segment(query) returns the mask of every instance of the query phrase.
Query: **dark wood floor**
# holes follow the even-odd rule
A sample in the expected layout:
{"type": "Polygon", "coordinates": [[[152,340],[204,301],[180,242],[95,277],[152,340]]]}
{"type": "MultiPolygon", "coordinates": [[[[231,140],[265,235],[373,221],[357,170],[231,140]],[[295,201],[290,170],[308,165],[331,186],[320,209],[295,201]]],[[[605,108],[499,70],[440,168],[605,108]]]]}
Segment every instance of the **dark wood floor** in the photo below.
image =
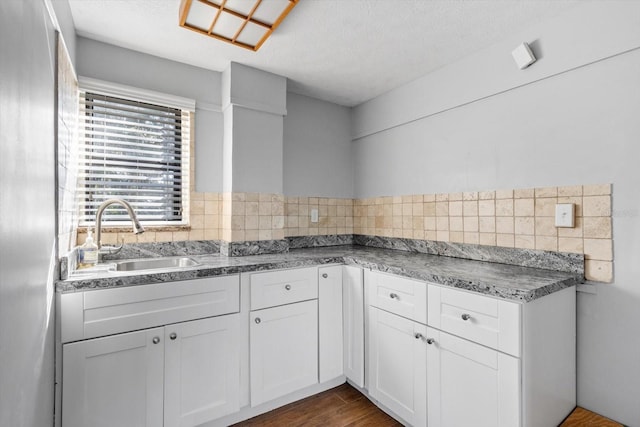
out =
{"type": "Polygon", "coordinates": [[[361,426],[380,427],[403,426],[374,405],[359,392],[348,384],[344,384],[324,392],[293,403],[235,425],[244,427],[248,426],[273,427],[315,426],[356,427],[361,426]]]}
{"type": "MultiPolygon", "coordinates": [[[[292,427],[298,426],[363,427],[380,427],[403,426],[378,408],[359,392],[348,384],[344,384],[324,392],[274,410],[234,425],[241,427],[279,427],[283,426],[292,427]]],[[[569,417],[559,427],[623,427],[623,425],[581,408],[577,407],[569,417]]]]}

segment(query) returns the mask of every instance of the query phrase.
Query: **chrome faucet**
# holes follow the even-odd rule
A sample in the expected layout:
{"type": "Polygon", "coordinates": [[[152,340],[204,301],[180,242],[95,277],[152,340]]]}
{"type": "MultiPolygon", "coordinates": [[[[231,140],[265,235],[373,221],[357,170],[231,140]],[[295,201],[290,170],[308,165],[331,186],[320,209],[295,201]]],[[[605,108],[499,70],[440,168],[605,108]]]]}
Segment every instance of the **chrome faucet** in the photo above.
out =
{"type": "Polygon", "coordinates": [[[113,204],[119,204],[125,208],[133,224],[133,234],[139,234],[145,232],[144,228],[140,223],[131,205],[127,201],[120,199],[108,199],[99,206],[96,216],[96,243],[100,254],[113,254],[118,252],[122,249],[123,245],[116,247],[103,246],[101,240],[102,217],[103,213],[107,207],[113,204]]]}

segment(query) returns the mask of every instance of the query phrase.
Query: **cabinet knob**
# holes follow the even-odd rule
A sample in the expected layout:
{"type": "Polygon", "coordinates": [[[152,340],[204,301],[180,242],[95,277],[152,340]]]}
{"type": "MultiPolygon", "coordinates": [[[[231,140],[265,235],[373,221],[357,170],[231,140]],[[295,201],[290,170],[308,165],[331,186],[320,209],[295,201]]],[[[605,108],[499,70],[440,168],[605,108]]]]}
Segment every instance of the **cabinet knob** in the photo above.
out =
{"type": "Polygon", "coordinates": [[[466,321],[470,319],[471,319],[471,315],[470,315],[466,313],[465,313],[461,315],[462,320],[466,321]]]}
{"type": "Polygon", "coordinates": [[[160,342],[160,338],[157,336],[152,339],[153,344],[158,344],[160,342]]]}
{"type": "Polygon", "coordinates": [[[286,290],[291,290],[291,286],[290,284],[286,284],[285,287],[286,290]]]}
{"type": "Polygon", "coordinates": [[[415,339],[422,339],[423,337],[424,336],[420,333],[415,333],[414,335],[415,339]]]}
{"type": "Polygon", "coordinates": [[[256,324],[260,324],[261,323],[261,319],[258,317],[256,318],[254,319],[256,320],[254,320],[256,324]]]}
{"type": "Polygon", "coordinates": [[[390,295],[389,295],[391,299],[399,299],[398,295],[395,293],[390,293],[390,295]]]}
{"type": "Polygon", "coordinates": [[[328,278],[328,274],[327,273],[323,273],[322,276],[322,278],[326,278],[324,279],[328,278]]]}
{"type": "Polygon", "coordinates": [[[172,332],[169,336],[169,337],[171,340],[175,340],[177,338],[177,334],[174,332],[172,332]]]}
{"type": "Polygon", "coordinates": [[[435,343],[435,340],[432,338],[427,338],[426,340],[427,344],[429,344],[430,345],[435,343]]]}

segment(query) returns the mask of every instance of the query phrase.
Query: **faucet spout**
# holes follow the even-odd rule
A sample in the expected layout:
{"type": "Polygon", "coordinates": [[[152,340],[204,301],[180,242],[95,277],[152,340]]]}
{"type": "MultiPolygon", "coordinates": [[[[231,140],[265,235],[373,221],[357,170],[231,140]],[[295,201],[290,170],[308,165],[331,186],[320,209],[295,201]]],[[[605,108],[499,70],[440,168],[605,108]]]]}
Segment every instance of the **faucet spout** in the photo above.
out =
{"type": "Polygon", "coordinates": [[[139,234],[145,232],[144,227],[140,223],[131,205],[126,201],[122,199],[108,199],[102,203],[99,207],[97,211],[96,218],[96,242],[98,246],[98,249],[102,248],[101,236],[102,220],[103,213],[107,207],[113,204],[119,204],[125,208],[133,224],[133,234],[139,234]]]}

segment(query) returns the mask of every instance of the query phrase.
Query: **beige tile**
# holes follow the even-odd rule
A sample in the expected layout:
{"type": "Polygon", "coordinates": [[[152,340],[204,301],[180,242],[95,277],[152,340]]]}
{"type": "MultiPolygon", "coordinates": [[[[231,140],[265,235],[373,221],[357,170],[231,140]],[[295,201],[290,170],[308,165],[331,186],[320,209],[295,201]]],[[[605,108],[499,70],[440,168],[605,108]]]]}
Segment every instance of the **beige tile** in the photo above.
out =
{"type": "Polygon", "coordinates": [[[423,203],[423,215],[426,216],[435,216],[436,214],[436,203],[434,202],[427,202],[423,203]]]}
{"type": "Polygon", "coordinates": [[[496,218],[492,216],[488,217],[479,217],[479,231],[482,233],[495,233],[496,231],[496,218]]]}
{"type": "Polygon", "coordinates": [[[419,195],[413,195],[412,198],[412,202],[415,203],[423,203],[423,195],[421,194],[419,195]]]}
{"type": "Polygon", "coordinates": [[[558,199],[558,203],[561,204],[570,203],[574,204],[574,208],[575,216],[578,217],[582,217],[583,215],[582,202],[582,197],[578,196],[570,196],[572,197],[566,196],[568,197],[559,197],[558,199]]]}
{"type": "Polygon", "coordinates": [[[273,237],[272,230],[268,229],[270,230],[259,230],[259,240],[271,240],[273,237]]]}
{"type": "Polygon", "coordinates": [[[280,202],[272,202],[271,210],[271,214],[274,215],[284,215],[284,203],[280,202]]]}
{"type": "MultiPolygon", "coordinates": [[[[346,216],[346,206],[342,205],[343,206],[337,206],[336,209],[336,215],[340,217],[342,217],[346,216]]],[[[385,207],[387,206],[391,207],[391,205],[386,205],[385,207]]],[[[383,209],[383,216],[384,214],[384,208],[383,209]]],[[[303,213],[301,212],[300,212],[301,214],[303,213]]]]}
{"type": "Polygon", "coordinates": [[[398,216],[398,217],[402,216],[403,209],[403,205],[401,204],[393,204],[392,207],[392,212],[393,216],[398,216]]]}
{"type": "Polygon", "coordinates": [[[403,195],[402,198],[402,203],[412,203],[413,201],[413,196],[411,195],[403,195]]]}
{"type": "Polygon", "coordinates": [[[611,283],[613,279],[613,265],[612,261],[586,260],[585,263],[585,278],[588,280],[611,283]]]}
{"type": "Polygon", "coordinates": [[[184,241],[188,240],[189,236],[189,232],[187,231],[181,231],[177,232],[172,232],[173,236],[172,241],[184,241]]]}
{"type": "Polygon", "coordinates": [[[436,217],[424,217],[423,220],[423,225],[424,229],[428,231],[432,231],[436,230],[436,217]]]}
{"type": "MultiPolygon", "coordinates": [[[[515,235],[534,235],[535,228],[534,217],[515,217],[515,235]]],[[[516,247],[518,247],[517,244],[516,242],[516,247]]]]}
{"type": "Polygon", "coordinates": [[[189,239],[190,241],[199,240],[203,240],[205,239],[204,230],[191,230],[189,233],[189,239]]]}
{"type": "Polygon", "coordinates": [[[232,215],[245,215],[245,202],[243,201],[233,201],[232,204],[232,215]]]}
{"type": "Polygon", "coordinates": [[[583,189],[581,185],[576,185],[572,186],[566,186],[558,187],[558,196],[560,197],[581,196],[582,196],[583,192],[583,189]]]}
{"type": "MultiPolygon", "coordinates": [[[[318,205],[318,215],[321,217],[325,217],[328,215],[329,209],[328,205],[318,205]]],[[[374,217],[375,215],[375,210],[374,206],[367,206],[366,216],[369,217],[374,217]]]]}
{"type": "Polygon", "coordinates": [[[315,205],[313,206],[319,205],[319,198],[315,197],[309,197],[308,202],[309,205],[315,205]]]}
{"type": "Polygon", "coordinates": [[[258,225],[259,230],[271,230],[272,226],[272,218],[269,214],[268,216],[259,216],[259,221],[258,225]]]}
{"type": "Polygon", "coordinates": [[[535,240],[536,244],[535,248],[539,250],[556,251],[558,250],[558,241],[557,237],[545,236],[536,236],[535,240]]]}
{"type": "Polygon", "coordinates": [[[411,216],[413,212],[413,203],[403,203],[402,206],[402,215],[405,216],[411,216]]]}
{"type": "Polygon", "coordinates": [[[497,246],[506,247],[514,247],[514,235],[512,234],[502,234],[498,233],[497,235],[496,233],[496,244],[497,246]]]}
{"type": "Polygon", "coordinates": [[[408,229],[412,230],[413,228],[413,217],[409,216],[403,216],[402,219],[402,226],[403,230],[407,230],[408,229]]]}
{"type": "Polygon", "coordinates": [[[449,193],[449,201],[462,201],[463,199],[463,193],[461,192],[457,193],[449,193]]]}
{"type": "MultiPolygon", "coordinates": [[[[335,217],[337,214],[337,206],[335,205],[328,205],[327,211],[327,215],[330,217],[335,217]]],[[[377,208],[380,208],[380,214],[382,214],[382,205],[374,205],[374,215],[372,216],[377,216],[377,211],[376,213],[377,208]]]]}
{"type": "Polygon", "coordinates": [[[536,236],[557,236],[557,229],[555,226],[555,218],[551,217],[535,217],[535,232],[536,236]]]}
{"type": "Polygon", "coordinates": [[[424,230],[420,229],[414,229],[413,232],[413,239],[417,239],[424,240],[425,238],[425,234],[424,230]]]}
{"type": "Polygon", "coordinates": [[[207,201],[216,201],[221,200],[221,194],[217,193],[204,193],[204,200],[207,201]]]}
{"type": "Polygon", "coordinates": [[[583,186],[583,196],[611,195],[611,184],[603,184],[599,185],[587,185],[583,186]]]}
{"type": "MultiPolygon", "coordinates": [[[[436,230],[439,231],[449,231],[449,217],[445,216],[446,217],[436,217],[436,230]]],[[[437,239],[440,240],[440,238],[437,239]]]]}
{"type": "Polygon", "coordinates": [[[204,232],[204,239],[207,240],[218,240],[220,239],[220,235],[219,230],[209,230],[205,229],[204,232]]]}
{"type": "Polygon", "coordinates": [[[443,217],[449,216],[449,202],[444,201],[442,202],[436,202],[436,216],[445,216],[443,217]]]}
{"type": "Polygon", "coordinates": [[[593,259],[598,260],[609,261],[613,260],[612,244],[612,240],[608,239],[584,239],[584,253],[586,259],[593,259]]]}
{"type": "Polygon", "coordinates": [[[584,240],[582,238],[560,237],[558,239],[558,251],[562,252],[579,253],[584,253],[584,243],[583,245],[584,240]]]}
{"type": "Polygon", "coordinates": [[[272,194],[270,193],[259,193],[258,198],[259,196],[259,202],[271,202],[272,198],[272,194]]]}
{"type": "Polygon", "coordinates": [[[248,241],[255,241],[259,240],[259,230],[245,230],[245,239],[248,241]]]}
{"type": "Polygon", "coordinates": [[[436,202],[443,201],[448,201],[449,199],[449,194],[447,193],[440,193],[435,195],[436,201],[436,202]]]}
{"type": "MultiPolygon", "coordinates": [[[[155,242],[156,240],[156,232],[151,231],[147,231],[143,233],[138,235],[138,242],[142,243],[145,242],[155,242]]],[[[201,239],[202,238],[198,239],[201,240],[201,239]]],[[[202,230],[197,230],[200,231],[202,230]]]]}
{"type": "Polygon", "coordinates": [[[395,229],[402,229],[402,225],[403,217],[401,216],[394,216],[392,219],[392,228],[395,229]]]}
{"type": "Polygon", "coordinates": [[[496,216],[505,216],[510,217],[514,216],[514,199],[502,199],[500,200],[496,200],[496,216]]]}
{"type": "Polygon", "coordinates": [[[280,229],[284,228],[284,216],[280,215],[274,215],[276,216],[272,216],[272,229],[280,229]]]}
{"type": "MultiPolygon", "coordinates": [[[[332,206],[337,206],[337,199],[333,198],[328,198],[327,201],[327,205],[332,206]]],[[[373,204],[376,204],[376,199],[374,199],[373,202],[373,204]]]]}
{"type": "Polygon", "coordinates": [[[479,231],[478,218],[479,217],[463,217],[463,230],[466,232],[477,232],[479,231]]]}
{"type": "Polygon", "coordinates": [[[240,230],[244,230],[244,226],[245,216],[243,215],[239,215],[237,216],[235,215],[231,217],[231,229],[239,231],[240,230]]]}
{"type": "Polygon", "coordinates": [[[611,216],[611,197],[607,195],[605,196],[587,196],[583,197],[583,216],[586,217],[611,216]]]}
{"type": "Polygon", "coordinates": [[[518,189],[514,190],[514,197],[515,199],[528,198],[534,198],[535,196],[535,189],[531,188],[527,189],[518,189]]]}
{"type": "Polygon", "coordinates": [[[423,200],[425,203],[430,202],[434,202],[436,201],[436,197],[435,194],[424,194],[423,196],[423,200]]]}
{"type": "Polygon", "coordinates": [[[436,241],[437,239],[437,232],[434,230],[429,230],[425,231],[425,239],[427,240],[436,241]]]}
{"type": "Polygon", "coordinates": [[[453,232],[460,231],[461,233],[464,229],[463,217],[454,216],[450,216],[452,217],[449,217],[449,230],[453,232]]]}
{"type": "Polygon", "coordinates": [[[496,192],[494,191],[482,191],[478,193],[478,196],[479,200],[492,200],[496,198],[496,192]]]}
{"type": "Polygon", "coordinates": [[[527,249],[535,249],[535,238],[534,236],[522,235],[515,235],[514,242],[514,247],[518,248],[527,249]]]}
{"type": "Polygon", "coordinates": [[[414,216],[423,216],[423,202],[414,202],[413,204],[412,211],[414,216]]]}
{"type": "MultiPolygon", "coordinates": [[[[204,229],[204,215],[191,215],[190,222],[191,227],[197,229],[204,229]]],[[[142,233],[145,234],[147,233],[142,233]]]]}
{"type": "Polygon", "coordinates": [[[504,234],[512,234],[515,232],[514,223],[514,217],[496,217],[496,232],[504,234]]]}
{"type": "Polygon", "coordinates": [[[573,228],[558,228],[557,231],[559,237],[576,238],[583,238],[583,227],[584,225],[583,218],[579,217],[575,217],[575,223],[573,228]]]}
{"type": "Polygon", "coordinates": [[[450,231],[449,236],[449,241],[457,243],[464,243],[464,233],[461,231],[450,231]]]}
{"type": "Polygon", "coordinates": [[[173,233],[165,231],[166,232],[156,232],[156,241],[159,242],[168,242],[172,241],[173,237],[173,233]]]}
{"type": "MultiPolygon", "coordinates": [[[[248,202],[258,202],[260,199],[260,194],[258,193],[245,193],[245,201],[248,202]]],[[[297,201],[297,198],[293,198],[293,199],[297,201]]]]}
{"type": "Polygon", "coordinates": [[[402,236],[403,230],[400,228],[395,228],[393,229],[392,230],[392,237],[401,238],[402,236]]]}
{"type": "MultiPolygon", "coordinates": [[[[299,205],[298,208],[298,215],[300,216],[304,216],[309,217],[310,215],[310,209],[309,205],[299,205]]],[[[344,206],[343,209],[346,209],[344,206]]]]}
{"type": "Polygon", "coordinates": [[[514,197],[514,191],[512,190],[496,190],[495,194],[495,198],[498,199],[510,199],[514,197]]]}
{"type": "Polygon", "coordinates": [[[463,192],[463,201],[475,201],[479,199],[479,193],[477,192],[463,192]]]}
{"type": "Polygon", "coordinates": [[[413,227],[412,225],[413,230],[423,230],[424,228],[424,218],[421,216],[414,216],[413,219],[413,227]]]}
{"type": "Polygon", "coordinates": [[[439,241],[445,242],[449,242],[450,236],[450,232],[447,230],[437,230],[436,233],[436,240],[439,241]]]}
{"type": "Polygon", "coordinates": [[[400,196],[393,196],[392,199],[392,203],[394,204],[398,203],[402,203],[402,197],[400,196]]]}
{"type": "Polygon", "coordinates": [[[535,198],[535,216],[551,217],[555,217],[555,208],[558,198],[549,197],[547,198],[535,198]]]}
{"type": "Polygon", "coordinates": [[[514,199],[514,215],[517,217],[523,217],[534,216],[535,212],[534,205],[534,199],[525,198],[521,199],[514,199]]]}
{"type": "Polygon", "coordinates": [[[469,244],[478,244],[480,243],[479,238],[479,233],[477,232],[464,232],[463,239],[464,243],[469,244]]]}
{"type": "Polygon", "coordinates": [[[557,187],[545,187],[541,188],[536,188],[534,189],[535,195],[536,198],[557,197],[558,193],[557,187]]]}
{"type": "Polygon", "coordinates": [[[497,238],[495,233],[485,233],[481,232],[479,236],[479,244],[484,245],[492,246],[496,246],[497,238]]]}
{"type": "Polygon", "coordinates": [[[478,201],[472,200],[474,201],[464,201],[463,204],[463,216],[478,216],[479,209],[478,206],[478,201]]]}
{"type": "Polygon", "coordinates": [[[245,202],[245,215],[258,215],[259,213],[259,202],[255,202],[253,201],[251,202],[245,202]]]}
{"type": "Polygon", "coordinates": [[[495,216],[496,212],[495,207],[495,202],[492,198],[491,200],[480,200],[478,203],[478,215],[481,216],[491,216],[491,217],[495,216]]]}
{"type": "Polygon", "coordinates": [[[408,238],[409,239],[413,238],[413,230],[411,229],[403,229],[402,237],[404,238],[408,238]]]}
{"type": "Polygon", "coordinates": [[[204,214],[205,212],[205,203],[207,203],[203,200],[199,201],[193,201],[192,199],[191,206],[191,214],[204,214]]]}
{"type": "Polygon", "coordinates": [[[586,238],[611,238],[612,234],[611,227],[611,218],[607,217],[584,217],[583,236],[586,238]]]}
{"type": "Polygon", "coordinates": [[[449,201],[449,206],[448,211],[450,216],[462,216],[463,214],[463,202],[461,201],[449,201]]]}

